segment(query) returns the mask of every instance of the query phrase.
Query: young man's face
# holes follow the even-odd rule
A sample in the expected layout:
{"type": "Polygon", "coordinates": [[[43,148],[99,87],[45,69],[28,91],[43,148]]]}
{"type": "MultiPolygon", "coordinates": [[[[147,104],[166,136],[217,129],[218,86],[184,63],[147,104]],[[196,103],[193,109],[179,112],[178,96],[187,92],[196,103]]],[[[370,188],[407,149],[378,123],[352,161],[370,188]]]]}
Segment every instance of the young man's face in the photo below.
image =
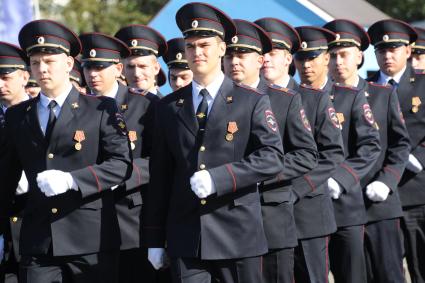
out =
{"type": "Polygon", "coordinates": [[[413,68],[418,69],[425,70],[425,53],[423,54],[412,53],[412,64],[413,68]]]}
{"type": "Polygon", "coordinates": [[[191,70],[186,69],[174,68],[170,68],[169,71],[169,83],[173,91],[175,91],[187,85],[191,82],[193,78],[193,74],[191,70]]]}
{"type": "Polygon", "coordinates": [[[400,72],[406,65],[407,61],[411,54],[411,50],[410,46],[403,45],[398,47],[393,48],[389,48],[379,49],[375,50],[375,53],[380,70],[388,76],[392,76],[400,72]]]}
{"type": "Polygon", "coordinates": [[[18,97],[20,97],[24,93],[26,84],[27,84],[29,77],[28,72],[23,70],[17,70],[13,72],[6,74],[0,74],[0,101],[8,105],[18,97]]]}
{"type": "Polygon", "coordinates": [[[35,78],[42,91],[47,93],[62,89],[65,83],[69,82],[69,74],[72,69],[74,63],[74,59],[70,56],[63,53],[57,54],[35,53],[30,56],[30,61],[31,71],[35,78]]]}
{"type": "Polygon", "coordinates": [[[330,61],[329,68],[331,76],[338,82],[344,82],[358,75],[357,74],[358,67],[361,63],[362,59],[362,53],[357,47],[353,46],[354,47],[334,47],[329,51],[330,55],[330,61]]]}
{"type": "Polygon", "coordinates": [[[145,90],[149,90],[155,87],[155,79],[158,74],[160,70],[160,66],[157,59],[154,55],[149,55],[145,56],[131,56],[125,60],[125,67],[124,74],[128,82],[128,85],[132,87],[140,88],[145,90]]]}
{"type": "Polygon", "coordinates": [[[316,57],[303,60],[295,59],[295,65],[297,70],[300,76],[301,82],[310,85],[318,81],[323,80],[327,76],[328,66],[330,58],[329,53],[324,52],[316,57]]]}
{"type": "Polygon", "coordinates": [[[268,82],[274,83],[282,79],[289,74],[288,73],[289,67],[292,61],[292,55],[287,50],[281,49],[273,49],[272,51],[264,55],[264,62],[262,70],[261,70],[264,77],[268,82]]]}
{"type": "Polygon", "coordinates": [[[113,64],[107,67],[101,67],[89,66],[83,68],[84,75],[88,86],[94,93],[102,95],[108,92],[112,89],[121,73],[123,66],[121,62],[117,64],[113,64]]]}
{"type": "Polygon", "coordinates": [[[185,39],[185,52],[188,62],[188,64],[193,73],[195,77],[198,76],[205,76],[218,70],[221,69],[221,57],[225,55],[226,45],[218,36],[215,37],[190,37],[185,39]]]}
{"type": "Polygon", "coordinates": [[[256,52],[252,52],[244,53],[228,51],[224,58],[224,66],[225,74],[233,80],[233,81],[250,85],[256,82],[259,78],[260,70],[263,63],[264,57],[256,52]]]}

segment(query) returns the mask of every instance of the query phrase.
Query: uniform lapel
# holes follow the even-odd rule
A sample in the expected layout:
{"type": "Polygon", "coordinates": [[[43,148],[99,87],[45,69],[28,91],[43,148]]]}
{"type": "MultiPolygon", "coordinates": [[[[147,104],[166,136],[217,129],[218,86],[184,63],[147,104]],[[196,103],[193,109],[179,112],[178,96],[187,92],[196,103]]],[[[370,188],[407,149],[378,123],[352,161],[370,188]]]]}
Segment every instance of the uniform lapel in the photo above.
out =
{"type": "MultiPolygon", "coordinates": [[[[192,100],[192,83],[187,86],[183,88],[182,93],[181,99],[183,99],[182,105],[178,106],[181,108],[178,111],[178,115],[179,117],[191,133],[195,136],[197,135],[198,129],[198,124],[196,119],[195,114],[194,108],[192,100]]],[[[180,104],[180,99],[178,99],[176,104],[180,104]]]]}
{"type": "Polygon", "coordinates": [[[410,103],[409,98],[411,96],[411,89],[413,85],[415,79],[413,69],[409,66],[407,66],[407,67],[401,78],[397,88],[397,91],[399,98],[401,104],[406,103],[410,103]]]}
{"type": "Polygon", "coordinates": [[[46,142],[40,124],[38,116],[38,112],[37,110],[38,104],[40,100],[40,93],[36,98],[32,99],[30,103],[26,109],[27,113],[25,118],[27,123],[31,129],[35,137],[37,138],[44,143],[46,142]]]}
{"type": "Polygon", "coordinates": [[[61,108],[59,116],[57,119],[53,129],[50,141],[50,147],[54,146],[57,140],[64,137],[68,134],[69,136],[69,131],[70,127],[68,125],[70,121],[74,118],[74,113],[79,107],[79,94],[75,88],[73,87],[61,108]]]}
{"type": "Polygon", "coordinates": [[[125,115],[125,113],[129,106],[128,103],[128,91],[127,87],[123,86],[124,85],[119,84],[119,86],[116,97],[116,103],[119,110],[120,111],[124,113],[124,117],[125,115]]]}
{"type": "Polygon", "coordinates": [[[233,82],[228,78],[226,76],[221,86],[213,103],[212,108],[208,116],[206,126],[206,131],[207,133],[209,129],[211,129],[215,126],[220,124],[219,122],[222,118],[226,116],[225,113],[224,109],[226,108],[227,104],[226,99],[227,101],[227,95],[230,93],[233,86],[233,82]]]}

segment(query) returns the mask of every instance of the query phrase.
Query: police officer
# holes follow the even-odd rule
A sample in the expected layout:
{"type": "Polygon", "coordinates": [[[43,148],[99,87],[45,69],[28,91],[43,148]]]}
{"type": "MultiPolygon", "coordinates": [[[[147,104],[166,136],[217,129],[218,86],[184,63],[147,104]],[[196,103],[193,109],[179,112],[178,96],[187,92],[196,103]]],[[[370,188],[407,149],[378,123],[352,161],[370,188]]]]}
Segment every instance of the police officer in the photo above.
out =
{"type": "MultiPolygon", "coordinates": [[[[5,114],[8,108],[18,104],[31,98],[25,91],[25,87],[28,83],[29,75],[27,68],[27,63],[28,59],[24,51],[17,46],[4,42],[0,42],[0,139],[7,139],[7,135],[3,134],[3,129],[5,125],[5,114]]],[[[17,282],[18,278],[18,264],[20,259],[19,252],[19,235],[21,224],[22,209],[25,201],[25,194],[28,189],[28,182],[24,173],[20,178],[15,195],[15,208],[9,220],[2,223],[2,229],[0,237],[0,241],[4,242],[4,251],[1,247],[1,261],[5,255],[1,268],[0,282],[17,282]]]]}
{"type": "Polygon", "coordinates": [[[342,24],[338,21],[328,23],[324,27],[336,33],[335,39],[329,43],[329,51],[331,55],[330,66],[331,73],[336,82],[333,90],[332,97],[338,119],[342,130],[346,160],[338,166],[337,170],[328,181],[328,184],[335,209],[335,213],[338,229],[331,237],[330,246],[330,258],[331,270],[335,278],[335,282],[366,282],[366,271],[365,258],[363,250],[364,226],[367,220],[361,185],[360,181],[369,173],[380,154],[379,136],[378,127],[366,98],[364,90],[351,87],[358,82],[357,67],[362,61],[362,55],[360,49],[365,50],[368,45],[366,40],[362,42],[360,38],[368,38],[364,35],[350,39],[351,30],[356,30],[357,26],[351,26],[349,31],[339,29],[342,24]]]}
{"type": "Polygon", "coordinates": [[[260,80],[260,71],[263,61],[263,54],[271,51],[272,47],[271,40],[265,31],[255,24],[242,20],[234,19],[238,33],[227,43],[226,55],[224,59],[225,73],[236,82],[256,88],[261,92],[268,95],[278,123],[283,143],[284,157],[284,169],[278,177],[262,184],[260,188],[263,220],[269,251],[263,258],[263,282],[293,282],[294,248],[297,244],[295,221],[293,215],[293,203],[296,198],[290,187],[290,180],[303,175],[316,166],[316,146],[311,133],[311,128],[301,104],[301,98],[299,94],[288,89],[275,87],[268,87],[266,82],[260,80]]]}
{"type": "Polygon", "coordinates": [[[269,84],[271,84],[294,90],[298,90],[298,85],[290,74],[290,70],[293,59],[292,54],[297,51],[300,45],[300,39],[298,34],[294,28],[285,22],[275,18],[264,18],[256,20],[255,23],[265,30],[272,39],[273,47],[271,51],[264,54],[264,63],[261,71],[263,76],[269,84]]]}
{"type": "MultiPolygon", "coordinates": [[[[295,250],[295,282],[328,282],[328,272],[329,268],[328,249],[329,235],[336,231],[336,226],[333,205],[328,193],[327,181],[344,158],[342,138],[339,124],[335,114],[335,110],[330,99],[330,93],[307,85],[301,85],[299,89],[307,118],[311,124],[312,131],[319,153],[318,166],[308,173],[292,182],[294,189],[300,199],[294,206],[294,212],[299,241],[298,246],[295,250]]],[[[325,86],[327,79],[326,71],[327,43],[335,38],[332,32],[320,28],[310,27],[297,28],[302,41],[301,48],[295,55],[295,61],[302,83],[307,83],[316,86],[325,86]]]]}
{"type": "Polygon", "coordinates": [[[142,89],[159,96],[162,97],[157,88],[157,77],[160,71],[160,66],[158,60],[167,50],[167,45],[165,40],[161,34],[155,30],[145,25],[134,24],[121,28],[114,36],[126,43],[130,50],[132,51],[130,56],[125,61],[124,73],[129,86],[132,87],[142,89]]]}
{"type": "Polygon", "coordinates": [[[180,8],[176,15],[177,24],[185,38],[187,59],[194,76],[192,83],[163,98],[158,105],[153,152],[151,158],[151,180],[149,189],[143,235],[149,250],[149,259],[157,269],[164,264],[164,246],[167,242],[167,251],[171,259],[171,267],[174,282],[210,282],[212,278],[218,278],[222,282],[261,282],[261,255],[268,251],[262,223],[261,212],[257,183],[281,173],[283,156],[277,121],[271,109],[268,96],[260,95],[252,89],[234,83],[221,72],[221,58],[225,55],[226,47],[224,40],[230,40],[236,33],[235,25],[229,17],[215,7],[201,3],[189,3],[180,8]]]}
{"type": "Polygon", "coordinates": [[[101,96],[107,96],[115,99],[118,108],[122,113],[127,126],[129,139],[133,156],[133,170],[131,178],[115,190],[116,207],[121,235],[121,242],[119,268],[119,282],[139,282],[143,279],[147,282],[156,282],[156,275],[154,270],[147,260],[147,254],[146,249],[141,248],[140,239],[141,227],[140,223],[142,199],[146,186],[141,186],[147,184],[149,179],[147,158],[150,154],[153,127],[154,109],[154,103],[158,100],[157,96],[146,91],[139,91],[119,84],[117,80],[123,68],[121,61],[129,56],[131,52],[125,43],[116,38],[100,33],[87,33],[80,36],[83,47],[82,57],[84,74],[92,93],[101,96]]]}
{"type": "Polygon", "coordinates": [[[83,73],[83,69],[81,65],[81,60],[80,56],[74,58],[74,65],[70,73],[70,80],[74,87],[81,93],[82,93],[86,94],[87,92],[86,86],[87,87],[85,79],[83,73]]]}
{"type": "Polygon", "coordinates": [[[424,71],[425,69],[425,29],[417,27],[415,27],[415,31],[417,32],[418,36],[417,40],[413,43],[412,44],[412,53],[411,57],[412,63],[412,67],[416,69],[424,71]]]}
{"type": "Polygon", "coordinates": [[[423,89],[425,89],[425,77],[421,74],[416,74],[413,68],[407,64],[407,60],[411,54],[411,45],[417,38],[416,31],[409,25],[401,21],[392,20],[383,20],[375,23],[367,30],[375,49],[375,53],[380,70],[377,74],[370,78],[371,81],[385,85],[389,84],[396,88],[400,103],[400,107],[409,134],[411,149],[405,171],[399,184],[399,192],[404,214],[402,225],[405,241],[405,250],[409,271],[413,282],[425,282],[425,268],[422,262],[423,248],[425,240],[422,236],[425,232],[425,193],[422,185],[425,181],[425,174],[423,170],[424,160],[424,146],[425,134],[423,130],[425,121],[425,112],[421,103],[425,100],[423,89]]]}
{"type": "Polygon", "coordinates": [[[369,37],[362,27],[350,20],[336,20],[326,24],[324,27],[338,34],[339,38],[330,45],[331,63],[331,74],[335,81],[342,84],[354,86],[364,90],[374,116],[380,135],[381,154],[373,167],[361,181],[367,214],[367,222],[364,235],[367,277],[367,282],[403,282],[402,263],[402,250],[399,227],[399,222],[402,212],[397,187],[410,151],[410,146],[407,131],[402,117],[399,110],[399,103],[395,89],[367,82],[358,76],[357,71],[363,61],[363,56],[362,52],[368,48],[370,42],[369,37]]]}
{"type": "Polygon", "coordinates": [[[185,53],[185,47],[184,38],[174,38],[167,41],[168,50],[163,56],[163,58],[168,67],[168,80],[171,87],[173,91],[174,91],[187,85],[192,81],[193,74],[189,67],[185,53]]]}
{"type": "Polygon", "coordinates": [[[69,81],[69,74],[72,69],[74,58],[81,51],[81,44],[77,36],[63,25],[50,20],[37,20],[26,24],[19,33],[19,43],[29,56],[31,69],[42,90],[37,98],[22,103],[7,111],[5,131],[7,142],[1,149],[0,160],[2,185],[1,196],[1,215],[7,214],[22,170],[24,170],[29,182],[29,189],[25,206],[20,239],[20,252],[22,256],[20,265],[22,282],[66,282],[70,281],[93,282],[115,282],[120,238],[111,187],[124,181],[131,171],[131,159],[125,124],[118,112],[114,100],[107,98],[102,99],[80,95],[69,81]]]}

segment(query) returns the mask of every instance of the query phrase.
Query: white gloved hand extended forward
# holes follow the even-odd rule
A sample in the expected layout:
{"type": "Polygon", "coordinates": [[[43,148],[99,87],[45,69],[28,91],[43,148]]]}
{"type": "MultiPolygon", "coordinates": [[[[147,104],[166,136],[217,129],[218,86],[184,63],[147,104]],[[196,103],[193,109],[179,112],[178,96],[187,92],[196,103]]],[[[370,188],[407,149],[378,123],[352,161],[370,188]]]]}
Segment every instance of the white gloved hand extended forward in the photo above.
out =
{"type": "Polygon", "coordinates": [[[28,188],[29,186],[28,181],[24,172],[23,170],[21,176],[21,177],[18,183],[18,186],[15,193],[16,195],[20,195],[24,194],[28,192],[28,188]]]}
{"type": "Polygon", "coordinates": [[[332,178],[329,178],[327,182],[328,186],[328,190],[330,195],[332,199],[339,199],[340,195],[342,194],[342,190],[340,186],[336,180],[332,178]]]}
{"type": "Polygon", "coordinates": [[[190,179],[190,183],[192,191],[201,199],[205,198],[212,194],[216,192],[215,186],[210,174],[207,170],[200,170],[202,171],[195,172],[193,176],[190,179]]]}
{"type": "Polygon", "coordinates": [[[410,154],[409,155],[408,163],[406,165],[406,169],[407,169],[415,173],[418,173],[422,171],[423,170],[423,166],[422,165],[414,155],[410,154]]]}
{"type": "Polygon", "coordinates": [[[78,187],[70,173],[65,172],[58,170],[47,170],[42,172],[37,175],[37,182],[38,186],[43,193],[48,197],[53,196],[64,193],[71,189],[78,190],[78,187]]]}
{"type": "Polygon", "coordinates": [[[387,185],[382,182],[378,181],[375,181],[366,186],[366,196],[371,200],[377,202],[381,202],[386,200],[390,192],[390,190],[387,185]]]}
{"type": "Polygon", "coordinates": [[[149,261],[156,270],[160,270],[159,269],[168,265],[168,261],[166,253],[164,248],[148,248],[148,259],[149,261]]]}

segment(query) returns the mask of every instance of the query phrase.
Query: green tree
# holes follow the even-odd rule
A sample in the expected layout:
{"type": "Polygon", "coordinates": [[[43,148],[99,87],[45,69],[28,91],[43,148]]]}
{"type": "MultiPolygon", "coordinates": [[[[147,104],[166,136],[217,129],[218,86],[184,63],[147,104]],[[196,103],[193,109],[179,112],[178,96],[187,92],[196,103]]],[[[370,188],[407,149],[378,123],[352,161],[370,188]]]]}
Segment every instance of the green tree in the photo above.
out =
{"type": "Polygon", "coordinates": [[[56,4],[51,0],[40,1],[40,8],[42,17],[59,20],[79,34],[85,32],[90,32],[92,31],[101,32],[112,35],[121,27],[130,24],[147,24],[152,17],[156,14],[168,0],[70,0],[64,5],[56,4]]]}
{"type": "Polygon", "coordinates": [[[394,18],[402,20],[408,22],[412,22],[416,21],[425,20],[425,0],[366,0],[385,13],[394,18]]]}

